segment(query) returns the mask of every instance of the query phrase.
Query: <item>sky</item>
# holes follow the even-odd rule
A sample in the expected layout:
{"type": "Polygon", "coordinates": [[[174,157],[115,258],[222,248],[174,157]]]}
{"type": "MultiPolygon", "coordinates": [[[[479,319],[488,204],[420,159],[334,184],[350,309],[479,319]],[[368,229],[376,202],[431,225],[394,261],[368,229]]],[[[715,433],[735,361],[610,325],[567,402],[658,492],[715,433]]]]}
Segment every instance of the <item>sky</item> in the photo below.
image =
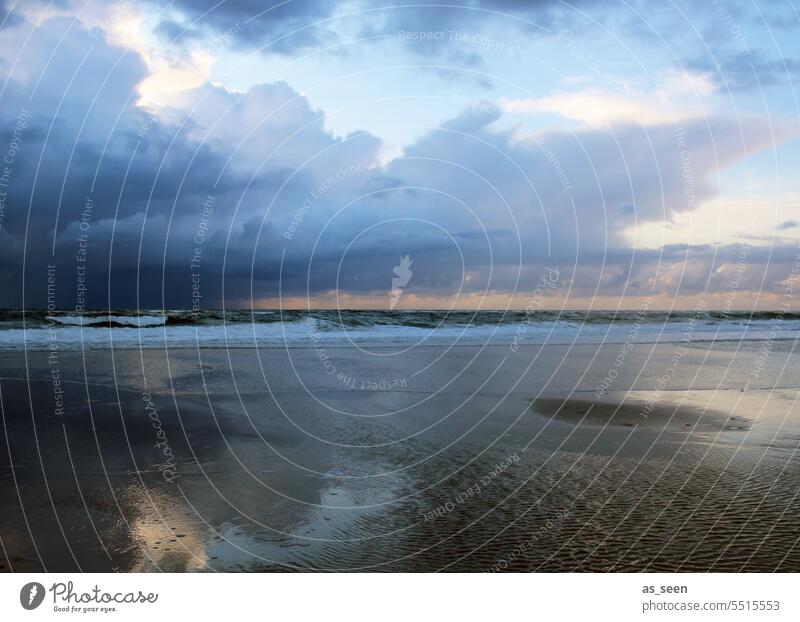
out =
{"type": "Polygon", "coordinates": [[[693,2],[450,0],[443,2],[193,0],[75,1],[4,0],[0,13],[0,307],[107,308],[388,308],[397,271],[410,270],[397,309],[656,308],[799,309],[800,239],[800,12],[787,0],[693,2]]]}

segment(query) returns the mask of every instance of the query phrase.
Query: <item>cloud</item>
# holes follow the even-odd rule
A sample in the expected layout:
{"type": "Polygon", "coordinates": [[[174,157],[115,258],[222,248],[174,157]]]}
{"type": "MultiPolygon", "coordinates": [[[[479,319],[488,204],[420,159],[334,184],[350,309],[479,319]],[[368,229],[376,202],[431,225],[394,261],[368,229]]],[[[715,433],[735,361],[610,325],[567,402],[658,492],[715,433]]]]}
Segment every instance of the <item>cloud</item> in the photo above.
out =
{"type": "MultiPolygon", "coordinates": [[[[525,2],[515,2],[508,0],[458,0],[445,4],[435,0],[423,0],[405,6],[390,2],[378,3],[360,0],[339,6],[325,0],[274,0],[266,3],[255,0],[228,0],[222,3],[215,0],[149,0],[152,5],[160,10],[160,20],[156,30],[173,42],[187,41],[208,34],[225,35],[235,28],[236,32],[229,40],[230,46],[247,49],[259,48],[266,54],[288,54],[339,41],[339,28],[351,29],[360,37],[396,36],[402,31],[459,31],[463,34],[473,33],[478,26],[492,20],[517,29],[520,40],[532,34],[544,34],[557,15],[564,23],[572,19],[574,11],[556,0],[533,0],[525,2]]],[[[459,66],[477,67],[481,65],[480,55],[454,40],[417,39],[407,41],[407,48],[413,52],[459,66]]],[[[592,5],[594,1],[573,2],[573,6],[592,5]]]]}
{"type": "Polygon", "coordinates": [[[800,61],[787,56],[777,59],[766,59],[762,52],[755,50],[747,50],[737,54],[721,55],[717,58],[702,57],[689,60],[686,65],[696,71],[704,71],[713,82],[718,92],[757,92],[778,84],[796,82],[800,77],[800,61]]]}
{"type": "MultiPolygon", "coordinates": [[[[606,292],[699,292],[704,286],[723,287],[726,271],[716,272],[721,260],[730,261],[733,249],[709,246],[640,251],[630,250],[624,231],[634,223],[667,219],[714,196],[717,171],[797,134],[794,126],[776,119],[728,118],[718,113],[663,122],[663,118],[615,119],[613,124],[587,123],[569,130],[524,131],[510,112],[492,104],[467,107],[461,114],[429,130],[394,159],[384,161],[380,140],[364,130],[338,137],[325,127],[325,115],[286,82],[260,83],[242,94],[208,82],[173,94],[168,105],[143,108],[136,95],[151,74],[143,55],[62,16],[2,33],[0,52],[4,60],[21,51],[21,63],[3,92],[1,145],[17,143],[0,232],[0,306],[42,305],[47,303],[46,266],[56,265],[58,306],[74,306],[81,256],[85,257],[89,306],[188,307],[191,303],[193,275],[200,274],[204,304],[217,307],[221,302],[328,296],[334,290],[349,299],[376,299],[388,291],[399,257],[413,259],[414,276],[403,296],[410,301],[499,298],[535,284],[545,266],[556,265],[568,276],[575,295],[589,296],[599,288],[606,292]],[[15,119],[25,109],[24,126],[15,137],[15,119]],[[31,44],[21,43],[31,27],[31,44]]],[[[753,251],[752,262],[761,261],[772,282],[780,282],[782,267],[753,251]]],[[[773,257],[790,256],[780,246],[773,257]]]]}
{"type": "Polygon", "coordinates": [[[8,8],[8,4],[7,0],[3,0],[0,4],[0,28],[10,27],[18,24],[21,18],[8,8]]]}
{"type": "MultiPolygon", "coordinates": [[[[324,129],[322,115],[312,110],[305,99],[283,83],[259,85],[244,95],[209,85],[183,93],[188,107],[149,111],[136,105],[138,88],[148,75],[142,58],[133,51],[116,46],[62,17],[47,20],[33,30],[32,45],[24,46],[21,69],[12,76],[2,98],[4,124],[0,139],[5,145],[19,139],[4,205],[0,277],[4,284],[1,305],[37,304],[44,304],[40,275],[50,263],[60,267],[58,298],[63,307],[75,304],[76,254],[86,234],[90,301],[101,307],[110,298],[125,306],[136,306],[137,276],[145,280],[180,283],[173,289],[176,301],[181,299],[205,200],[213,195],[214,212],[205,241],[208,301],[221,298],[220,279],[228,240],[232,243],[230,273],[246,275],[254,240],[266,208],[272,204],[272,214],[290,213],[322,178],[322,171],[336,170],[349,159],[373,167],[379,143],[365,132],[337,139],[324,129]],[[14,135],[14,120],[19,111],[27,111],[19,138],[14,135]],[[109,292],[107,274],[113,275],[109,292]]],[[[142,288],[142,300],[153,306],[160,304],[163,288],[142,288]]],[[[21,31],[0,41],[5,57],[15,45],[21,31]]]]}
{"type": "Polygon", "coordinates": [[[231,45],[248,48],[259,47],[270,53],[288,53],[316,45],[333,34],[321,22],[330,16],[336,4],[325,0],[275,0],[266,2],[255,0],[177,0],[161,1],[151,0],[160,8],[167,9],[169,17],[163,17],[159,26],[160,31],[173,37],[190,38],[202,33],[226,33],[235,28],[235,36],[231,38],[231,45]]]}
{"type": "Polygon", "coordinates": [[[705,98],[714,88],[705,75],[686,72],[671,72],[664,75],[657,84],[648,89],[636,89],[630,86],[620,91],[583,85],[579,89],[538,97],[514,98],[501,98],[499,104],[506,112],[520,114],[550,114],[596,126],[636,123],[646,125],[673,123],[680,119],[701,118],[714,112],[707,108],[705,98]]]}

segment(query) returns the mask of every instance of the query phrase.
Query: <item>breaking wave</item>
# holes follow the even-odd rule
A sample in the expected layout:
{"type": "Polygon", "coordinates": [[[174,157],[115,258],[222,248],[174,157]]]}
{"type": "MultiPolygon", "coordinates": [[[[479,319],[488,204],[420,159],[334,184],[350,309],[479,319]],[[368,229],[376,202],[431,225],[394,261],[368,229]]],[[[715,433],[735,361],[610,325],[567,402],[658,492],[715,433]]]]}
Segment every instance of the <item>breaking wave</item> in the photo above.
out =
{"type": "Polygon", "coordinates": [[[63,347],[95,348],[112,346],[118,348],[183,347],[267,347],[284,345],[318,347],[322,344],[345,345],[350,342],[388,344],[465,345],[491,343],[535,344],[540,343],[588,343],[659,342],[680,341],[690,332],[690,341],[795,340],[800,328],[800,314],[763,311],[758,312],[626,311],[420,311],[288,310],[98,310],[82,312],[30,310],[0,310],[0,349],[45,349],[55,340],[63,347]]]}

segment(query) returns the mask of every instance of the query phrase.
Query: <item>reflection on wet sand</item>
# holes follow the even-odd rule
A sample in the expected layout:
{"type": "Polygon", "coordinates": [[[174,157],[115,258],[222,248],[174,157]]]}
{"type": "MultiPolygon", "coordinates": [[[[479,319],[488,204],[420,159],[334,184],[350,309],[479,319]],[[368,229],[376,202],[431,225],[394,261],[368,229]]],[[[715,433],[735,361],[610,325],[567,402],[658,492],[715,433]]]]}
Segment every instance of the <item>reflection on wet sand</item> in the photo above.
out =
{"type": "MultiPolygon", "coordinates": [[[[18,356],[0,355],[4,435],[0,457],[2,570],[183,571],[228,570],[800,570],[798,427],[794,403],[798,378],[774,375],[782,389],[742,392],[721,373],[702,387],[688,382],[651,405],[642,424],[636,421],[651,398],[647,377],[596,399],[591,383],[602,377],[605,352],[601,347],[594,379],[582,380],[588,353],[546,349],[517,353],[521,357],[537,356],[538,366],[519,384],[519,364],[493,376],[493,384],[476,392],[475,377],[487,378],[508,352],[490,349],[470,363],[476,352],[464,347],[399,391],[350,390],[319,374],[313,351],[295,352],[290,365],[277,351],[186,351],[145,353],[144,371],[139,352],[92,353],[87,380],[76,360],[74,377],[64,378],[64,411],[56,414],[45,362],[32,357],[28,382],[18,356]],[[459,365],[469,371],[442,391],[448,370],[459,365]],[[547,380],[560,365],[559,384],[547,380]],[[299,391],[298,374],[310,391],[299,391]],[[170,477],[161,467],[169,459],[170,477]]],[[[389,358],[400,367],[442,354],[433,349],[389,358]]],[[[371,373],[353,357],[348,366],[364,376],[371,373]]],[[[401,369],[371,370],[387,378],[401,369]]]]}
{"type": "Polygon", "coordinates": [[[533,406],[535,411],[547,416],[578,425],[597,426],[645,427],[653,429],[667,429],[686,432],[699,429],[707,431],[738,430],[750,430],[752,421],[725,411],[702,408],[682,403],[674,404],[664,401],[655,402],[646,395],[642,401],[636,401],[629,392],[624,396],[623,401],[592,400],[569,397],[557,397],[541,398],[534,401],[533,406]]]}

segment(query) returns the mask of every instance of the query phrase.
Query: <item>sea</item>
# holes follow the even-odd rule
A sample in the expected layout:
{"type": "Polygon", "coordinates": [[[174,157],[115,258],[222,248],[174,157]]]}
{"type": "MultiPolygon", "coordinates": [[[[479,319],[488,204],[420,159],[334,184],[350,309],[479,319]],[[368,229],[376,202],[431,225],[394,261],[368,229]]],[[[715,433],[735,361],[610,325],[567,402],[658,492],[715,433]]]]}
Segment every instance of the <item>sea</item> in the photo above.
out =
{"type": "Polygon", "coordinates": [[[462,345],[509,344],[513,347],[529,344],[719,342],[757,341],[766,343],[796,340],[800,334],[800,314],[776,311],[743,312],[701,311],[559,311],[555,310],[515,311],[432,311],[213,309],[197,311],[187,310],[134,310],[113,309],[85,311],[0,310],[0,350],[47,350],[55,347],[69,349],[121,349],[205,347],[209,348],[294,347],[346,346],[364,344],[454,346],[462,345]]]}

